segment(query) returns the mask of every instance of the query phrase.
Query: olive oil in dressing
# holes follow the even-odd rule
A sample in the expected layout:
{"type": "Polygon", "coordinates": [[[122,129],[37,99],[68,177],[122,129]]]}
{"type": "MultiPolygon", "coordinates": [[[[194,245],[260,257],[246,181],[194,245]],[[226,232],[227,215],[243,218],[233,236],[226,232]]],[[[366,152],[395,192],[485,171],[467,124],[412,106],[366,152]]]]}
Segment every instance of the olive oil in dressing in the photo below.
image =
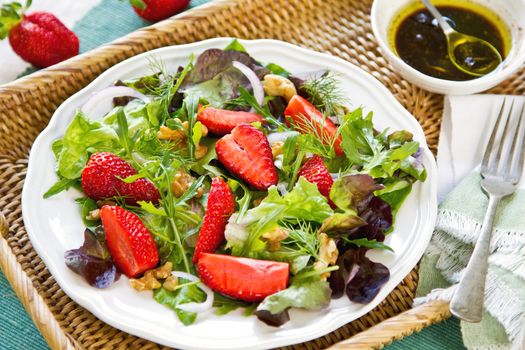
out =
{"type": "MultiPolygon", "coordinates": [[[[418,2],[414,2],[402,10],[394,20],[391,25],[389,33],[390,44],[401,59],[417,70],[427,75],[442,79],[460,81],[471,80],[477,78],[461,71],[451,62],[448,54],[446,38],[433,16],[418,2]]],[[[506,24],[494,13],[485,7],[468,1],[432,1],[455,30],[487,41],[497,49],[503,59],[507,56],[511,45],[511,36],[506,24]]]]}

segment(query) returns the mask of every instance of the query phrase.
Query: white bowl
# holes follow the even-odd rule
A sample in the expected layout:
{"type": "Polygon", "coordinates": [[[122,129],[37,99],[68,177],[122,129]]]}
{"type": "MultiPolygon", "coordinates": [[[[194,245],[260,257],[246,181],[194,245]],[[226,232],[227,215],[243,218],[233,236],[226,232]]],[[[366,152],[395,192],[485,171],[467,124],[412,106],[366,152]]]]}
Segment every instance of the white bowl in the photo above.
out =
{"type": "MultiPolygon", "coordinates": [[[[393,51],[388,38],[391,23],[402,9],[418,0],[374,0],[371,11],[371,21],[373,32],[382,52],[393,67],[408,81],[427,90],[441,94],[460,95],[477,93],[492,88],[513,74],[522,64],[525,60],[525,35],[523,26],[525,22],[525,0],[475,0],[475,2],[492,10],[507,24],[511,34],[511,50],[501,66],[495,71],[479,78],[467,81],[454,81],[435,78],[424,74],[407,64],[398,56],[393,51]]],[[[450,0],[450,5],[455,2],[450,0]]]]}

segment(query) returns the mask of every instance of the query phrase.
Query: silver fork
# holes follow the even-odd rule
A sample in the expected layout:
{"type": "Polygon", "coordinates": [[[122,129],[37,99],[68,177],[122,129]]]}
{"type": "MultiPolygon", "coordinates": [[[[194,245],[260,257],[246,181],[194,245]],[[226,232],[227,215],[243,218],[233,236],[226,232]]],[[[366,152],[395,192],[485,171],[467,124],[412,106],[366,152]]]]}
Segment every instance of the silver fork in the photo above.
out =
{"type": "Polygon", "coordinates": [[[468,322],[480,322],[482,318],[485,284],[487,272],[493,223],[498,204],[502,198],[515,192],[518,183],[522,175],[525,151],[525,145],[524,141],[525,129],[523,123],[525,108],[525,102],[522,106],[518,121],[514,127],[510,126],[513,112],[514,102],[513,100],[509,112],[504,115],[505,104],[504,100],[484,155],[481,167],[481,187],[490,199],[479,236],[472,255],[461,280],[450,303],[450,310],[453,315],[468,322]],[[501,131],[502,118],[505,118],[503,131],[501,131]],[[513,137],[513,140],[504,141],[509,137],[513,137]],[[508,142],[513,142],[509,149],[508,142]]]}

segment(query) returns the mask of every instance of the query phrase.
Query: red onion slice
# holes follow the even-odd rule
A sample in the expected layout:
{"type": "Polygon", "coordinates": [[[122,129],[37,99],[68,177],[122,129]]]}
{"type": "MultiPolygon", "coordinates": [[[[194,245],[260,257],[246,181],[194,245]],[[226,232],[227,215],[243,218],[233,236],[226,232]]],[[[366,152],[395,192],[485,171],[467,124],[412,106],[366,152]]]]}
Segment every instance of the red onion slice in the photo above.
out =
{"type": "Polygon", "coordinates": [[[252,87],[254,96],[259,105],[262,106],[264,102],[264,89],[262,84],[260,80],[252,69],[242,63],[237,61],[233,61],[232,64],[235,68],[239,69],[246,77],[249,81],[252,87]]]}
{"type": "Polygon", "coordinates": [[[194,302],[177,305],[177,309],[178,308],[184,311],[189,312],[200,313],[208,310],[212,308],[214,299],[214,294],[212,290],[201,282],[199,278],[191,274],[185,272],[179,271],[172,271],[172,275],[176,276],[178,278],[182,278],[188,280],[192,282],[199,282],[198,287],[205,292],[207,296],[205,301],[201,303],[196,303],[194,302]]]}
{"type": "Polygon", "coordinates": [[[87,102],[81,107],[81,111],[93,119],[99,119],[106,113],[110,111],[113,106],[113,99],[116,97],[134,97],[143,100],[145,103],[150,101],[149,97],[127,86],[111,86],[91,95],[87,102]]]}
{"type": "Polygon", "coordinates": [[[286,131],[284,132],[278,132],[270,133],[267,137],[270,144],[271,146],[275,143],[280,141],[283,142],[288,138],[299,134],[298,132],[294,131],[286,131]]]}

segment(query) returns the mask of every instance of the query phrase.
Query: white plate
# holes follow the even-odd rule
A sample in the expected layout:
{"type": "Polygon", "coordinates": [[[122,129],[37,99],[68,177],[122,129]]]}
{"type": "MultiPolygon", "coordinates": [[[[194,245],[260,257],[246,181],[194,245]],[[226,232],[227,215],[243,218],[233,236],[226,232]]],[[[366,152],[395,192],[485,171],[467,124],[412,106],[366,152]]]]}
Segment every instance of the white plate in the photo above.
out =
{"type": "Polygon", "coordinates": [[[352,303],[345,297],[332,301],[328,308],[317,312],[290,310],[291,321],[279,329],[268,327],[254,317],[244,317],[239,310],[221,317],[212,314],[200,315],[195,325],[183,326],[171,310],[155,302],[150,292],[135,292],[128,284],[127,278],[123,277],[108,289],[99,290],[90,286],[80,277],[67,268],[64,262],[64,251],[82,245],[84,228],[78,206],[74,201],[81,193],[71,190],[47,200],[42,199],[43,193],[56,182],[55,161],[51,148],[52,142],[63,135],[78,108],[85,102],[91,94],[111,85],[115,80],[134,78],[149,73],[149,57],[161,58],[171,71],[186,63],[191,53],[197,55],[209,48],[223,48],[230,42],[230,38],[218,38],[190,44],[163,48],[133,57],[107,70],[87,87],[70,98],[57,109],[48,126],[37,138],[31,151],[28,170],[22,196],[23,219],[33,246],[63,290],[74,300],[105,322],[128,333],[168,346],[189,349],[255,349],[283,346],[310,340],[324,335],[372,310],[398,285],[417,263],[428,244],[436,219],[436,168],[434,158],[428,149],[421,126],[395,99],[388,90],[373,77],[352,64],[332,56],[311,51],[287,43],[271,40],[240,41],[254,57],[261,62],[274,62],[295,73],[326,68],[339,73],[342,85],[356,108],[361,105],[374,112],[374,121],[379,128],[405,129],[411,131],[424,148],[423,157],[429,178],[422,184],[417,184],[397,215],[395,230],[385,241],[396,253],[370,252],[372,259],[382,262],[390,269],[391,277],[373,301],[365,305],[352,303]]]}

